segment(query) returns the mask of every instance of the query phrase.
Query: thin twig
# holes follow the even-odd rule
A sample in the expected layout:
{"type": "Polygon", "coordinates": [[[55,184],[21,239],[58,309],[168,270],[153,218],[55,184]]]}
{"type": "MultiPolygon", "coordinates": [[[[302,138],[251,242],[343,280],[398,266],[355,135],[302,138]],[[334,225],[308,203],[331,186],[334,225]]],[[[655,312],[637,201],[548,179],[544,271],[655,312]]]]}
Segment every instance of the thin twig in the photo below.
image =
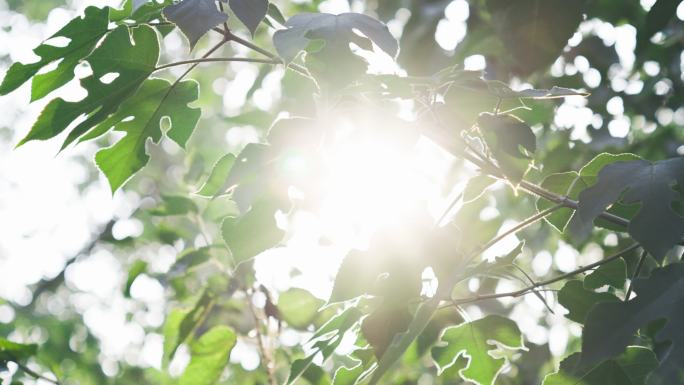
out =
{"type": "Polygon", "coordinates": [[[619,258],[641,246],[637,243],[632,245],[615,254],[602,260],[559,276],[543,281],[537,282],[529,286],[519,290],[509,292],[480,295],[474,297],[459,299],[452,299],[451,303],[456,306],[485,300],[507,297],[518,297],[529,293],[542,286],[544,286],[563,280],[567,279],[581,273],[588,271],[619,258]]]}
{"type": "Polygon", "coordinates": [[[155,68],[154,71],[157,71],[168,68],[188,64],[196,64],[216,62],[249,62],[271,64],[280,64],[280,61],[275,60],[271,59],[247,58],[235,57],[230,57],[226,58],[205,58],[191,59],[174,62],[161,65],[155,68]]]}
{"type": "Polygon", "coordinates": [[[248,298],[249,307],[255,322],[255,326],[257,341],[258,348],[263,361],[263,364],[267,371],[270,385],[278,385],[277,379],[275,374],[272,357],[268,351],[264,342],[264,338],[260,328],[262,321],[257,312],[253,303],[253,296],[250,298],[248,298]]]}
{"type": "Polygon", "coordinates": [[[633,290],[633,285],[636,278],[638,278],[648,253],[647,252],[646,250],[643,250],[635,270],[631,278],[624,300],[625,302],[629,301],[629,299],[633,290]]]}
{"type": "Polygon", "coordinates": [[[16,363],[18,367],[18,368],[30,376],[37,380],[43,380],[51,383],[56,385],[60,385],[60,384],[59,380],[52,379],[34,371],[21,363],[17,361],[12,361],[16,363]]]}

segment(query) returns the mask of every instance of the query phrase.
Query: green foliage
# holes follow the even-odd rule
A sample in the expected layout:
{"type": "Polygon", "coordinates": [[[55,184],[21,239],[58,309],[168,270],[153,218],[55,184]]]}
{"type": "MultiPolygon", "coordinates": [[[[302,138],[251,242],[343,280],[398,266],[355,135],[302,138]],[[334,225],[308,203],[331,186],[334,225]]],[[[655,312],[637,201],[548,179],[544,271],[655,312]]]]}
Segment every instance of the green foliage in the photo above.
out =
{"type": "Polygon", "coordinates": [[[230,353],[236,342],[236,335],[228,326],[216,326],[205,333],[196,341],[190,345],[191,355],[191,360],[187,367],[179,379],[179,384],[184,385],[210,385],[216,383],[228,362],[230,353]]]}
{"type": "Polygon", "coordinates": [[[462,354],[468,357],[468,365],[459,371],[459,375],[465,380],[487,385],[494,384],[496,378],[506,362],[505,358],[493,358],[490,351],[501,348],[516,350],[525,348],[520,331],[515,323],[507,318],[491,315],[482,319],[466,323],[446,329],[441,337],[441,343],[432,349],[431,355],[440,373],[451,367],[462,354]]]}
{"type": "Polygon", "coordinates": [[[617,356],[629,345],[638,329],[647,326],[649,322],[665,318],[667,321],[655,336],[660,341],[668,341],[671,347],[667,355],[661,358],[659,367],[654,370],[653,377],[660,382],[674,384],[681,383],[682,375],[681,363],[684,359],[684,341],[677,325],[682,318],[681,308],[682,296],[682,284],[684,280],[684,266],[680,264],[673,264],[666,267],[654,270],[650,277],[638,279],[633,283],[637,297],[627,302],[603,303],[592,308],[586,319],[582,340],[582,356],[578,365],[584,369],[605,359],[617,356]]]}
{"type": "Polygon", "coordinates": [[[580,352],[573,354],[562,361],[558,372],[545,377],[543,385],[575,385],[579,384],[588,385],[645,385],[647,377],[658,365],[658,361],[651,350],[641,347],[633,346],[627,348],[623,354],[616,358],[605,361],[589,371],[577,371],[577,365],[581,358],[580,352]]]}
{"type": "MultiPolygon", "coordinates": [[[[679,110],[684,103],[680,64],[684,27],[675,19],[679,1],[657,0],[647,12],[641,4],[608,0],[488,0],[464,2],[353,2],[366,13],[321,13],[328,2],[270,2],[266,0],[125,0],[120,9],[89,7],[34,50],[35,63],[11,63],[0,85],[0,95],[7,95],[31,81],[31,102],[56,92],[19,145],[61,137],[62,148],[87,141],[113,193],[125,188],[124,200],[136,203],[130,218],[143,225],[142,234],[116,240],[120,212],[90,246],[65,263],[64,271],[28,287],[33,296],[20,304],[0,299],[1,336],[39,344],[19,344],[0,337],[0,370],[19,363],[9,381],[35,380],[85,384],[117,383],[374,385],[379,383],[452,385],[464,381],[482,385],[541,383],[547,384],[682,385],[683,339],[677,328],[683,316],[681,246],[684,241],[684,163],[679,110]],[[125,300],[125,322],[148,334],[163,334],[162,371],[109,356],[84,306],[91,294],[70,282],[71,266],[103,248],[128,265],[118,282],[125,300]],[[534,293],[551,312],[557,303],[568,310],[567,318],[582,325],[581,351],[569,355],[552,375],[549,344],[525,346],[518,324],[520,297],[534,293]],[[307,288],[304,270],[278,271],[298,282],[285,285],[264,281],[264,269],[281,268],[281,251],[343,254],[327,303],[307,288]],[[165,323],[155,322],[157,308],[129,292],[141,274],[163,287],[165,323]],[[626,22],[637,29],[633,66],[620,45],[620,56],[605,33],[626,22]],[[618,254],[569,272],[560,268],[570,246],[583,258],[599,247],[607,254],[631,244],[618,254]],[[189,363],[178,379],[167,372],[181,345],[190,348],[189,363]],[[325,223],[330,210],[354,217],[379,211],[382,218],[363,218],[352,223],[325,223]],[[451,50],[443,33],[462,21],[465,33],[451,50]],[[87,95],[78,101],[68,96],[68,83],[81,86],[87,95]],[[627,136],[618,138],[612,120],[630,121],[627,136]],[[259,367],[235,363],[256,351],[259,367]],[[301,228],[309,226],[313,243],[302,247],[301,228]],[[178,32],[186,36],[190,50],[176,50],[178,32]],[[417,172],[436,189],[426,189],[411,177],[417,172]],[[550,254],[557,263],[544,270],[538,262],[550,254]],[[484,57],[483,70],[465,70],[484,57]],[[329,201],[337,193],[343,204],[329,201]]],[[[94,174],[77,187],[89,195],[94,174]]],[[[10,0],[9,11],[35,9],[10,0]]],[[[14,20],[1,33],[16,34],[14,20]]],[[[566,355],[581,342],[572,336],[566,355]]],[[[534,311],[539,327],[551,325],[534,311]]]]}
{"type": "Polygon", "coordinates": [[[76,18],[53,35],[51,39],[59,37],[70,39],[66,46],[60,47],[44,43],[35,49],[34,53],[41,57],[39,61],[30,64],[14,63],[7,72],[0,86],[0,95],[5,95],[16,89],[31,78],[32,80],[31,100],[35,101],[45,96],[74,78],[74,69],[82,59],[89,55],[98,42],[100,38],[108,32],[109,8],[88,7],[83,17],[76,18]],[[58,60],[61,60],[56,68],[44,73],[38,74],[41,69],[58,60]]]}

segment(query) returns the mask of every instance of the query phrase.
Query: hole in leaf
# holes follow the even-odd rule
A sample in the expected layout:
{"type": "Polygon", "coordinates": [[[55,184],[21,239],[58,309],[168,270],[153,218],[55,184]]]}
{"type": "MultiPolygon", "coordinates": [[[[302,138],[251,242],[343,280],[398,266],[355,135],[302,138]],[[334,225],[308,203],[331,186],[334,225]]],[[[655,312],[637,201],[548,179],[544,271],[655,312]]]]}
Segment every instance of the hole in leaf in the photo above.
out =
{"type": "Polygon", "coordinates": [[[71,41],[71,39],[61,36],[57,36],[59,37],[54,37],[47,40],[42,44],[49,45],[55,47],[62,48],[68,46],[68,45],[71,41]]]}
{"type": "Polygon", "coordinates": [[[121,75],[118,73],[117,73],[112,72],[108,73],[99,78],[100,81],[105,84],[109,84],[111,83],[119,77],[121,75]]]}

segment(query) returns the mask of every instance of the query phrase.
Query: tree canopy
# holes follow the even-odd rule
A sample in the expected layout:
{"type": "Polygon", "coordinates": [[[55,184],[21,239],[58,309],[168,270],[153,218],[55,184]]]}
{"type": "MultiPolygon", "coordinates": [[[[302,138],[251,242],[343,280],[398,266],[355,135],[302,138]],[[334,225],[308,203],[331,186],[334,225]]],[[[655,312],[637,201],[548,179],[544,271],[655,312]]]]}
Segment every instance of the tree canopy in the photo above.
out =
{"type": "Polygon", "coordinates": [[[0,48],[0,98],[19,98],[41,109],[26,132],[0,126],[17,152],[40,141],[55,143],[59,153],[83,150],[79,165],[87,171],[79,190],[103,182],[132,209],[92,228],[92,239],[51,274],[30,285],[26,298],[0,298],[0,383],[241,385],[455,384],[630,385],[684,384],[684,334],[677,327],[684,319],[684,73],[684,3],[679,0],[449,0],[411,1],[126,0],[120,3],[5,0],[0,19],[8,20],[2,40],[19,34],[20,20],[37,25],[65,13],[75,16],[33,49],[35,61],[17,61],[0,48]],[[119,271],[83,270],[80,274],[115,275],[117,291],[100,297],[72,282],[75,269],[100,253],[111,255],[119,271]],[[118,308],[125,331],[94,322],[91,306],[118,308]],[[126,339],[121,355],[106,350],[107,340],[126,339]]]}

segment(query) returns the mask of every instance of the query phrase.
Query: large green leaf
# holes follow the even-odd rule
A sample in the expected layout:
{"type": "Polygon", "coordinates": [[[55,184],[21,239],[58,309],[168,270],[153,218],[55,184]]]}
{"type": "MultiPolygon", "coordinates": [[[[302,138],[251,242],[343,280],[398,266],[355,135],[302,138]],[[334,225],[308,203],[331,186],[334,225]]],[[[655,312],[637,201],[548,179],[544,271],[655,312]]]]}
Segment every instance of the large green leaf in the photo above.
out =
{"type": "Polygon", "coordinates": [[[146,149],[147,141],[158,143],[162,135],[162,126],[165,121],[171,125],[165,134],[183,148],[194,130],[201,113],[200,109],[187,106],[198,98],[198,84],[191,80],[173,84],[161,79],[148,79],[134,96],[126,100],[118,111],[99,125],[90,133],[85,136],[85,141],[112,127],[119,131],[125,132],[126,136],[112,146],[97,153],[96,160],[99,167],[107,177],[114,192],[149,161],[146,149]]]}
{"type": "Polygon", "coordinates": [[[619,200],[627,204],[641,203],[640,209],[630,222],[628,230],[631,236],[637,241],[656,259],[660,259],[684,237],[684,218],[672,209],[672,204],[681,199],[680,194],[672,188],[675,183],[684,189],[684,156],[657,162],[638,160],[616,162],[603,167],[599,173],[597,183],[579,194],[579,208],[573,220],[578,228],[590,228],[595,218],[611,204],[619,200]]]}
{"type": "Polygon", "coordinates": [[[637,53],[642,52],[649,43],[651,37],[658,32],[664,29],[671,20],[676,17],[678,7],[682,1],[679,0],[657,0],[655,4],[652,6],[647,15],[643,26],[637,29],[637,53]]]}
{"type": "Polygon", "coordinates": [[[672,345],[669,350],[660,360],[660,365],[654,372],[655,381],[672,385],[684,384],[684,370],[681,364],[684,360],[684,336],[681,332],[681,325],[684,319],[684,265],[676,263],[653,271],[649,278],[639,278],[632,283],[636,297],[628,302],[600,303],[593,307],[587,316],[582,337],[582,355],[579,367],[588,368],[603,360],[619,356],[632,341],[637,331],[653,321],[665,319],[664,326],[654,334],[657,342],[667,342],[672,345]]]}
{"type": "Polygon", "coordinates": [[[492,20],[496,33],[513,60],[513,67],[518,73],[528,74],[551,65],[560,54],[570,38],[576,30],[583,17],[584,0],[488,0],[487,5],[492,15],[492,20]]]}
{"type": "Polygon", "coordinates": [[[132,28],[121,26],[110,33],[98,47],[86,59],[92,68],[93,74],[81,80],[81,85],[89,94],[83,99],[76,102],[68,102],[60,98],[52,100],[44,109],[26,137],[20,141],[19,146],[31,140],[42,140],[49,139],[59,134],[80,117],[85,115],[86,119],[75,126],[69,134],[63,146],[67,145],[94,126],[103,121],[134,93],[155,68],[159,55],[159,43],[155,31],[147,26],[132,28]],[[101,78],[109,74],[119,74],[114,80],[108,83],[101,82],[101,78]]]}
{"type": "Polygon", "coordinates": [[[250,210],[241,217],[227,217],[223,222],[221,226],[222,235],[232,254],[233,260],[236,265],[252,258],[264,251],[277,245],[282,239],[285,233],[283,230],[277,227],[275,213],[280,205],[270,200],[260,200],[254,204],[250,210]]]}
{"type": "Polygon", "coordinates": [[[198,40],[205,34],[213,28],[226,21],[228,17],[225,13],[219,11],[214,0],[183,0],[175,4],[166,7],[163,11],[164,16],[170,21],[177,25],[188,39],[192,48],[194,47],[198,40]]]}
{"type": "Polygon", "coordinates": [[[636,346],[631,346],[621,355],[617,358],[605,361],[593,369],[581,371],[577,370],[577,364],[581,358],[580,352],[573,354],[562,361],[558,372],[548,375],[544,379],[543,385],[645,385],[648,375],[658,366],[658,362],[653,352],[647,348],[636,346]]]}
{"type": "Polygon", "coordinates": [[[52,91],[62,86],[74,78],[74,70],[78,63],[91,52],[98,42],[108,31],[109,16],[109,8],[87,7],[83,17],[75,18],[53,35],[50,39],[61,37],[69,39],[68,44],[62,47],[48,44],[43,44],[34,49],[34,53],[40,57],[39,61],[30,64],[14,63],[7,72],[0,87],[0,95],[4,95],[16,89],[29,79],[33,78],[32,83],[31,97],[32,101],[42,98],[52,91]],[[55,69],[36,75],[40,69],[60,59],[61,60],[55,69]]]}
{"type": "Polygon", "coordinates": [[[326,50],[338,50],[349,51],[348,45],[351,41],[367,48],[369,41],[354,33],[354,29],[361,31],[364,35],[384,51],[394,57],[398,50],[398,44],[385,25],[379,21],[369,16],[356,13],[346,13],[335,15],[324,13],[302,13],[294,16],[285,22],[287,29],[277,31],[273,38],[275,46],[280,56],[287,62],[291,61],[303,50],[308,46],[311,40],[321,39],[326,42],[326,50]]]}
{"type": "Polygon", "coordinates": [[[625,260],[621,258],[602,265],[595,270],[584,279],[584,287],[588,289],[597,289],[605,285],[608,285],[617,289],[623,289],[627,275],[626,265],[625,260]]]}
{"type": "Polygon", "coordinates": [[[481,113],[477,120],[477,124],[490,151],[496,160],[499,166],[507,178],[516,185],[523,178],[531,164],[530,160],[533,154],[536,150],[536,137],[530,127],[520,119],[512,115],[507,114],[503,115],[496,115],[489,113],[481,113]]]}
{"type": "Polygon", "coordinates": [[[229,360],[230,353],[235,345],[237,340],[236,335],[233,330],[226,326],[221,325],[214,327],[201,336],[198,340],[190,345],[191,360],[179,380],[179,385],[213,385],[218,381],[229,360]]]}
{"type": "Polygon", "coordinates": [[[444,345],[433,347],[432,352],[432,357],[440,373],[452,366],[461,355],[465,355],[469,361],[467,366],[458,372],[465,381],[471,381],[483,385],[492,385],[506,362],[506,358],[494,358],[489,351],[503,348],[513,350],[525,349],[520,330],[512,320],[499,316],[491,315],[484,318],[446,329],[443,333],[441,339],[444,345]]]}
{"type": "Polygon", "coordinates": [[[589,310],[596,304],[602,302],[619,302],[619,299],[614,295],[610,293],[604,292],[599,293],[584,287],[582,281],[578,280],[569,280],[558,293],[558,302],[569,311],[567,318],[579,323],[584,323],[589,310]]]}
{"type": "MultiPolygon", "coordinates": [[[[638,156],[629,153],[619,154],[601,153],[594,158],[584,166],[577,172],[573,171],[549,175],[543,181],[541,186],[557,194],[576,200],[582,191],[596,182],[599,171],[604,167],[609,164],[621,161],[626,161],[640,159],[638,156]]],[[[574,213],[574,210],[567,208],[562,208],[544,218],[544,219],[560,232],[564,232],[574,213]]],[[[634,213],[634,208],[619,204],[615,204],[609,210],[612,214],[631,217],[634,213]]],[[[540,197],[536,203],[538,211],[542,211],[550,208],[556,204],[540,197]]],[[[598,219],[596,225],[614,230],[623,230],[608,222],[598,219]]]]}

